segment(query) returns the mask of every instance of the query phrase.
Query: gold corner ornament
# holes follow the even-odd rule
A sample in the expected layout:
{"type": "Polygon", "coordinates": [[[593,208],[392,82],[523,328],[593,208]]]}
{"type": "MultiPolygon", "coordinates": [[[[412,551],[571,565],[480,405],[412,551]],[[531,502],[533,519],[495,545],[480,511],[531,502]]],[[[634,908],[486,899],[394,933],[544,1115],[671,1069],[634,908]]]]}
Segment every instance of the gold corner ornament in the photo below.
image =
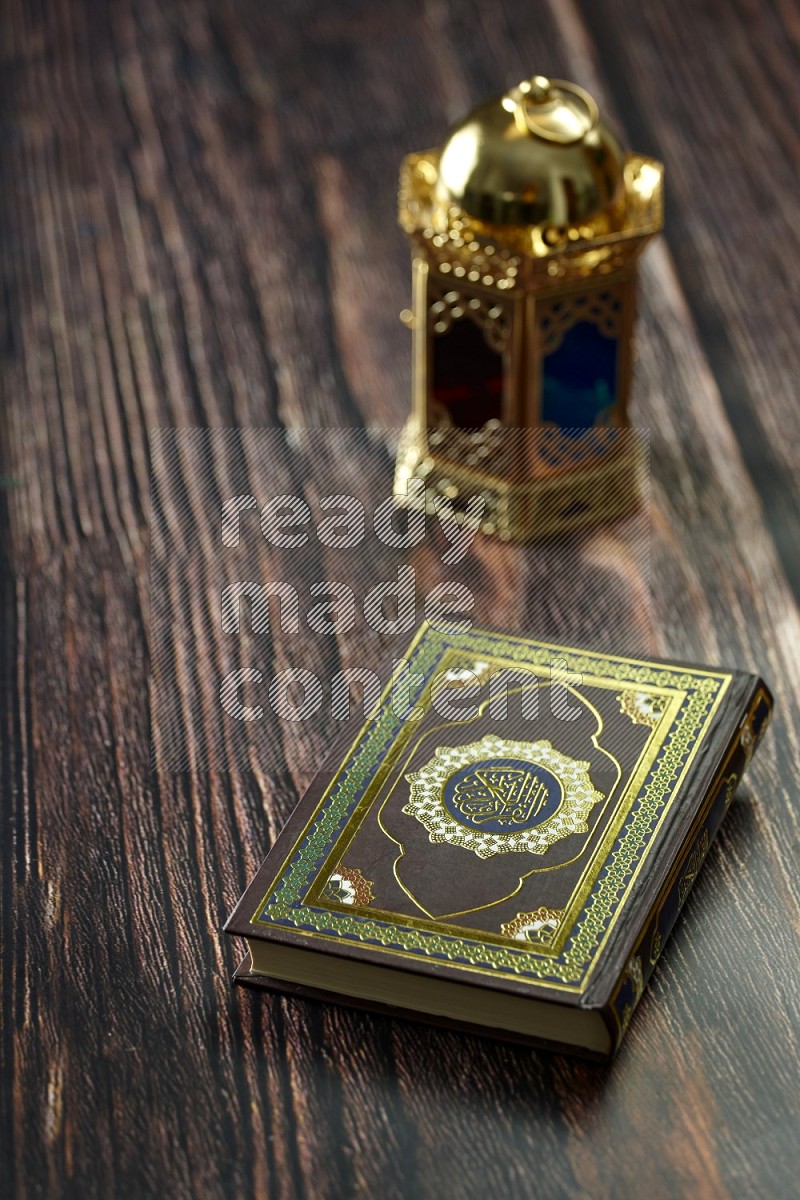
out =
{"type": "Polygon", "coordinates": [[[501,931],[502,935],[516,941],[546,945],[550,945],[563,917],[563,910],[552,909],[545,907],[541,907],[535,911],[518,913],[514,919],[501,925],[501,931]]]}
{"type": "Polygon", "coordinates": [[[630,690],[624,692],[617,696],[621,712],[629,717],[634,724],[644,725],[654,729],[659,723],[665,711],[665,704],[662,698],[646,692],[639,692],[630,690]]]}
{"type": "Polygon", "coordinates": [[[573,834],[588,832],[587,820],[593,806],[606,797],[591,784],[588,761],[571,759],[546,740],[531,742],[504,739],[490,734],[468,745],[439,747],[425,766],[405,776],[410,785],[410,797],[402,811],[414,817],[427,829],[431,843],[443,842],[470,850],[483,860],[505,852],[544,854],[553,844],[573,834]]]}
{"type": "Polygon", "coordinates": [[[334,903],[350,906],[363,907],[368,907],[374,898],[373,891],[373,882],[365,878],[360,869],[346,867],[340,864],[328,878],[323,888],[322,893],[323,898],[334,903]]]}

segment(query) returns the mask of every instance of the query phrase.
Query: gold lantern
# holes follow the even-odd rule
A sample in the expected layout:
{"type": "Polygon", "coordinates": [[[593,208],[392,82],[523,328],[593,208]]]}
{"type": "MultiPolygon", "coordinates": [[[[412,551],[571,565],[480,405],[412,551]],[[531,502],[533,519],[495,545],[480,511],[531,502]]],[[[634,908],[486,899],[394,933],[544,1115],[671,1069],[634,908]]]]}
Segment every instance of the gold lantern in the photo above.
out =
{"type": "Polygon", "coordinates": [[[600,118],[594,98],[573,83],[536,76],[474,110],[453,129],[442,148],[406,156],[401,167],[399,217],[412,246],[413,305],[401,315],[413,332],[413,405],[398,451],[395,491],[399,501],[433,508],[441,495],[462,511],[474,495],[483,496],[482,529],[518,541],[621,515],[638,502],[642,460],[628,418],[637,259],[648,240],[662,228],[662,164],[624,150],[600,118]]]}

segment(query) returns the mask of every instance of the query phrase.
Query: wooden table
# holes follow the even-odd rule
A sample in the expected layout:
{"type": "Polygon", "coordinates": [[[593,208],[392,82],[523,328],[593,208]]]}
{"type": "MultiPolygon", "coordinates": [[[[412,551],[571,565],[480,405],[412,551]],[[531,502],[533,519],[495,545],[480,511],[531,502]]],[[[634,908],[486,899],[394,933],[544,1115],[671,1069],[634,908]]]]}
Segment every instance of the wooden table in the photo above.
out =
{"type": "Polygon", "coordinates": [[[800,323],[797,292],[800,10],[789,1],[456,3],[414,0],[266,3],[262,0],[7,0],[2,21],[3,478],[2,663],[2,1171],[4,1196],[193,1197],[772,1197],[798,1194],[798,768],[800,529],[798,514],[800,323]],[[408,298],[407,248],[394,220],[396,173],[402,153],[436,144],[466,108],[534,71],[575,79],[591,89],[634,147],[667,162],[667,232],[644,262],[636,418],[652,430],[652,592],[658,648],[676,656],[760,669],[776,691],[777,715],[614,1065],[603,1068],[345,1011],[231,989],[235,950],[219,936],[225,916],[309,777],[321,747],[286,736],[282,760],[229,771],[151,769],[148,694],[148,428],[275,425],[289,433],[303,423],[398,424],[409,397],[408,335],[396,318],[408,298]]]}

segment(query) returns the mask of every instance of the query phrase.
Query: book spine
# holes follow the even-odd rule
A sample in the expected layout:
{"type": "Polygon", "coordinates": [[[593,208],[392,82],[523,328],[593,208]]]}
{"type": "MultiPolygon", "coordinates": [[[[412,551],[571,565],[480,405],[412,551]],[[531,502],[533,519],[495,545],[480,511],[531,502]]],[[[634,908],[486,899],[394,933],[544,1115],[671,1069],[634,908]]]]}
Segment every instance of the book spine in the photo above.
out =
{"type": "Polygon", "coordinates": [[[759,681],[737,731],[713,779],[705,798],[659,894],[603,1014],[612,1036],[614,1051],[619,1047],[632,1015],[703,864],[710,845],[717,833],[727,812],[739,781],[747,768],[768,724],[773,704],[772,697],[764,684],[759,681]]]}

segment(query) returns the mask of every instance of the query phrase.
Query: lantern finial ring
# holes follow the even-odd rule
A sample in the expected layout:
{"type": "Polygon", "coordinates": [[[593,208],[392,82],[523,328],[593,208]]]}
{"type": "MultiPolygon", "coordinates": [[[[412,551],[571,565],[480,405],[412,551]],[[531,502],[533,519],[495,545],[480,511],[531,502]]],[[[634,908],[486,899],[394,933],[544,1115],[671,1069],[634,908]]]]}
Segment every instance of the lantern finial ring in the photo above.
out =
{"type": "Polygon", "coordinates": [[[543,140],[563,145],[571,145],[581,141],[595,128],[599,121],[599,110],[594,98],[585,90],[572,83],[536,75],[511,90],[503,100],[503,107],[510,111],[520,132],[531,134],[543,140]]]}

